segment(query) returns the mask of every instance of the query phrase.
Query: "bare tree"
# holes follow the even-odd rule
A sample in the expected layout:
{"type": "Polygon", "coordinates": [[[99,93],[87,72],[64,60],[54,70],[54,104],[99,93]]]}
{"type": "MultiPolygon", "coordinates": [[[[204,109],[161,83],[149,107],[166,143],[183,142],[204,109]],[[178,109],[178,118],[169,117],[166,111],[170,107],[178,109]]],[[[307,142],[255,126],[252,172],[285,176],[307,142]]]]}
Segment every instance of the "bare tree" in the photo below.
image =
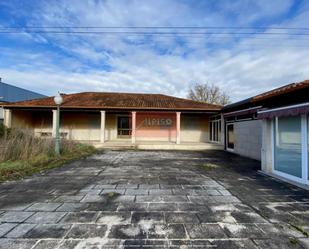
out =
{"type": "Polygon", "coordinates": [[[230,96],[219,87],[214,85],[215,84],[211,84],[205,83],[207,84],[200,84],[198,83],[193,86],[193,88],[189,89],[187,97],[190,99],[201,102],[206,102],[212,104],[225,105],[230,103],[230,96]]]}

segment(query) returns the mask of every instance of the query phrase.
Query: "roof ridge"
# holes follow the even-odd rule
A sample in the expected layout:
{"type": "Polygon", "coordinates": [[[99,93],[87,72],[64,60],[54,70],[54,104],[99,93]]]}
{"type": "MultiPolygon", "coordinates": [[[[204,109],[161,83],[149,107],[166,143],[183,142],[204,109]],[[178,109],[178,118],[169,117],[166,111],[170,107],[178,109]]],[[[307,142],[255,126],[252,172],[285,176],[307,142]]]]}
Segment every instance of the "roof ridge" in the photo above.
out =
{"type": "MultiPolygon", "coordinates": [[[[221,107],[224,105],[210,103],[201,101],[194,100],[186,98],[176,97],[177,96],[164,95],[166,96],[172,97],[180,100],[188,101],[200,104],[204,104],[216,106],[221,107]]],[[[163,95],[165,94],[161,94],[163,95]]]]}
{"type": "MultiPolygon", "coordinates": [[[[111,92],[107,91],[83,91],[85,92],[69,93],[62,93],[60,94],[73,95],[78,94],[93,93],[97,94],[98,93],[115,94],[130,94],[143,95],[147,94],[148,95],[163,95],[165,94],[155,93],[148,93],[144,92],[146,93],[130,92],[119,92],[109,91],[111,92]]],[[[170,95],[165,95],[168,96],[170,95]]]]}

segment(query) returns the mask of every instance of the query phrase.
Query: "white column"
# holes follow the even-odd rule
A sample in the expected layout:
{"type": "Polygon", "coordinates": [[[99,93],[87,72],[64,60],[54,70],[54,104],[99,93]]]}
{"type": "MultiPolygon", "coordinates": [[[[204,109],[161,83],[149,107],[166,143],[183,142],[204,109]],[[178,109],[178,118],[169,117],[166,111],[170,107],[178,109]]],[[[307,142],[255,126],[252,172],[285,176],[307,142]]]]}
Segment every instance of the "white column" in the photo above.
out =
{"type": "Polygon", "coordinates": [[[135,144],[136,142],[136,113],[134,110],[132,113],[132,133],[131,137],[132,141],[132,144],[135,144]]]}
{"type": "Polygon", "coordinates": [[[105,111],[101,111],[101,121],[100,136],[100,142],[103,143],[105,142],[105,127],[106,113],[105,111]]]}
{"type": "Polygon", "coordinates": [[[52,110],[53,115],[52,118],[52,137],[56,137],[56,129],[57,115],[57,110],[52,110]]]}
{"type": "Polygon", "coordinates": [[[223,114],[220,115],[221,121],[221,140],[220,142],[223,146],[225,142],[225,120],[223,114]]]}
{"type": "Polygon", "coordinates": [[[4,124],[7,128],[11,128],[12,126],[12,111],[8,109],[5,109],[4,112],[4,124]]]}
{"type": "Polygon", "coordinates": [[[180,131],[180,126],[181,128],[180,124],[181,118],[180,119],[181,115],[181,112],[176,112],[176,144],[180,144],[180,134],[181,136],[180,131]]]}
{"type": "Polygon", "coordinates": [[[267,170],[267,149],[268,145],[267,142],[268,142],[266,137],[267,131],[267,121],[268,120],[264,119],[260,122],[262,122],[262,141],[261,148],[261,169],[266,172],[267,170]]]}
{"type": "Polygon", "coordinates": [[[262,139],[261,158],[261,170],[267,173],[272,173],[273,163],[273,158],[274,138],[272,120],[264,119],[262,121],[262,139]]]}

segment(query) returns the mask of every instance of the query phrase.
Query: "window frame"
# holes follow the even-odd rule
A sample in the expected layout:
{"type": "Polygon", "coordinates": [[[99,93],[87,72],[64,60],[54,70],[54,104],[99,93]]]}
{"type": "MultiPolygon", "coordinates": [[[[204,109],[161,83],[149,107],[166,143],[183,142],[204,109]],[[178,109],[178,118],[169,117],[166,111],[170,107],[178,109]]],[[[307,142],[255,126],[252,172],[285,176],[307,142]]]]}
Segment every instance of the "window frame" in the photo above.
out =
{"type": "Polygon", "coordinates": [[[221,118],[216,118],[218,119],[210,119],[209,122],[209,141],[212,143],[221,143],[222,130],[221,127],[221,118]]]}
{"type": "Polygon", "coordinates": [[[279,176],[280,176],[289,180],[304,184],[309,185],[309,174],[308,153],[309,155],[308,148],[309,148],[308,141],[308,137],[309,129],[308,125],[309,123],[308,118],[309,120],[309,115],[303,114],[305,115],[300,115],[301,121],[301,153],[302,153],[301,157],[302,177],[298,177],[279,171],[275,169],[275,125],[276,125],[278,121],[278,117],[273,118],[271,122],[271,138],[272,160],[272,172],[279,176]]]}
{"type": "Polygon", "coordinates": [[[130,115],[116,115],[116,120],[118,121],[116,121],[117,137],[118,139],[125,138],[131,138],[132,134],[132,127],[127,129],[128,128],[123,128],[119,129],[119,119],[122,118],[128,118],[129,122],[129,128],[130,126],[130,117],[131,119],[130,115]],[[129,134],[127,135],[121,135],[120,136],[119,131],[128,131],[129,134]]]}
{"type": "Polygon", "coordinates": [[[229,148],[228,145],[228,127],[229,125],[233,126],[234,137],[235,139],[235,129],[234,122],[230,122],[232,123],[226,123],[226,134],[225,138],[226,150],[232,152],[234,152],[235,148],[235,140],[233,144],[234,145],[233,148],[229,148]]]}

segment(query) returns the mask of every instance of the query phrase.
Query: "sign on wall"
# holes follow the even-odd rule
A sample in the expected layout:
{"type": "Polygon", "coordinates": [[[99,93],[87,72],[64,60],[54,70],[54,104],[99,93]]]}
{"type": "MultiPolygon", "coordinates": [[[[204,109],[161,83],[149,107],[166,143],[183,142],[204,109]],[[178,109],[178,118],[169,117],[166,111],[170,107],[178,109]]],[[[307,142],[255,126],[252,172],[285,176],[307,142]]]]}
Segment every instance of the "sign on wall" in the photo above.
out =
{"type": "Polygon", "coordinates": [[[157,126],[170,127],[173,125],[173,120],[170,118],[158,118],[146,117],[143,121],[142,126],[145,127],[153,127],[157,126]]]}
{"type": "Polygon", "coordinates": [[[136,136],[140,138],[146,138],[166,140],[170,141],[176,137],[176,113],[151,112],[149,113],[145,112],[143,113],[138,113],[136,116],[136,136]]]}

